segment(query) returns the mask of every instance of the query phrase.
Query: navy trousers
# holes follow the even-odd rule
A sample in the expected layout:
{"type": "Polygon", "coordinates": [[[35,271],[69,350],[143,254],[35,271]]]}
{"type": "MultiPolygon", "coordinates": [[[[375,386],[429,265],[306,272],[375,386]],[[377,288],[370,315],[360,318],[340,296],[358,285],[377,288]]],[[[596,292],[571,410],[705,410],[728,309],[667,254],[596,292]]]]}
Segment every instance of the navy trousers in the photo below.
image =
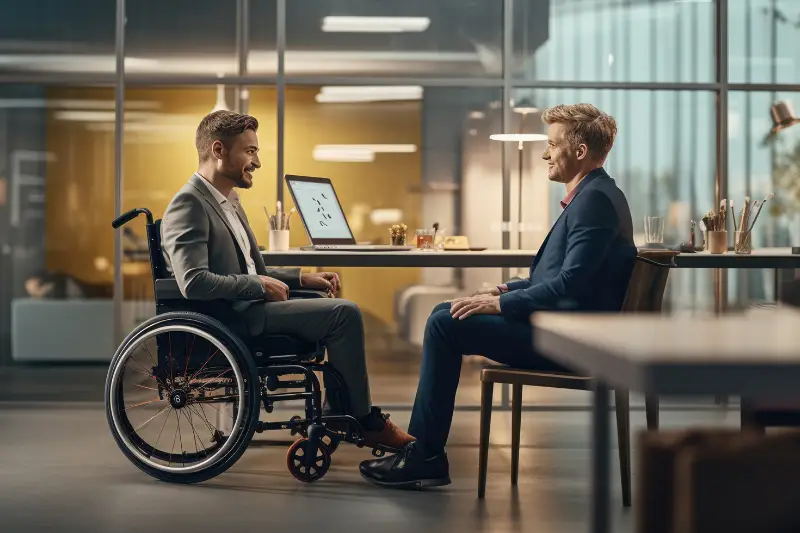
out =
{"type": "Polygon", "coordinates": [[[480,355],[502,364],[520,368],[547,371],[570,372],[567,369],[533,352],[532,326],[527,322],[510,321],[500,315],[474,315],[463,320],[453,319],[450,314],[450,303],[442,303],[435,307],[428,319],[424,335],[421,373],[408,432],[417,439],[417,444],[428,456],[443,452],[450,430],[455,404],[455,399],[464,355],[480,355]]]}

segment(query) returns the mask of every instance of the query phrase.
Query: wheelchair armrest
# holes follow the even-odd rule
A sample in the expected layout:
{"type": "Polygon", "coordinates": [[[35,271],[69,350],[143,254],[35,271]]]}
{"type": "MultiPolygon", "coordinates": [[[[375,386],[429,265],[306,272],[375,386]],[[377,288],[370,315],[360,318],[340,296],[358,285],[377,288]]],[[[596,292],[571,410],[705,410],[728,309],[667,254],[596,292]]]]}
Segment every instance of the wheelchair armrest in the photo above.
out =
{"type": "Polygon", "coordinates": [[[307,289],[300,289],[298,290],[290,290],[289,295],[289,299],[303,299],[322,298],[326,298],[328,294],[324,291],[322,291],[307,289]]]}
{"type": "MultiPolygon", "coordinates": [[[[155,286],[155,292],[157,300],[165,301],[168,300],[183,300],[185,299],[179,288],[177,281],[173,278],[156,279],[155,286]]],[[[264,298],[260,297],[247,299],[249,300],[258,301],[264,301],[264,298]]],[[[296,296],[302,298],[321,297],[319,296],[296,296]]],[[[316,292],[314,291],[300,291],[303,292],[316,292]]]]}
{"type": "Polygon", "coordinates": [[[180,300],[184,299],[177,282],[174,278],[167,278],[165,279],[159,279],[155,281],[155,294],[157,300],[180,300]]]}

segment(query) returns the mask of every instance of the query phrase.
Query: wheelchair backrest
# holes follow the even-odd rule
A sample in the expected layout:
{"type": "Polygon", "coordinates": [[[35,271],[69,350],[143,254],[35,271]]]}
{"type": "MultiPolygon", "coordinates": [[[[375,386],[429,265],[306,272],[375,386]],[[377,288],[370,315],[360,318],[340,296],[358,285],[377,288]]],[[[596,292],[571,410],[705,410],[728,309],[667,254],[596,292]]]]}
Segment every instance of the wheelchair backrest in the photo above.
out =
{"type": "Polygon", "coordinates": [[[149,254],[153,279],[154,280],[170,278],[171,276],[167,268],[166,262],[163,255],[161,244],[161,219],[157,219],[153,224],[148,224],[146,229],[148,238],[149,254]]]}

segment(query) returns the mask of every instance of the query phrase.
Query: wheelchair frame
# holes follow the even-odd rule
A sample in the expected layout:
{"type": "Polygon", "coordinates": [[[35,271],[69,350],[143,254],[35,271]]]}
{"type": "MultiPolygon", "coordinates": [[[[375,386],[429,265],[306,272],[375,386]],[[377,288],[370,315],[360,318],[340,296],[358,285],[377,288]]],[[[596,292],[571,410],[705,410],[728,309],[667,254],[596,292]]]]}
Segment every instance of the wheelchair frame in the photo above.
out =
{"type": "MultiPolygon", "coordinates": [[[[330,457],[342,441],[364,446],[364,430],[356,419],[348,414],[323,415],[321,383],[314,372],[321,372],[327,382],[331,379],[336,387],[328,387],[328,395],[333,391],[339,394],[339,408],[349,413],[349,394],[341,374],[328,363],[323,361],[326,349],[320,342],[314,346],[286,336],[267,336],[251,339],[236,312],[217,301],[192,301],[184,298],[175,279],[168,272],[162,253],[159,220],[155,220],[147,208],[137,208],[120,215],[111,224],[115,230],[143,214],[147,217],[146,229],[156,308],[156,315],[132,331],[118,348],[107,375],[105,401],[109,426],[121,450],[135,465],[153,477],[170,482],[193,483],[213,478],[231,467],[250,444],[254,433],[277,430],[289,430],[293,436],[299,433],[302,437],[291,445],[287,453],[287,466],[291,474],[300,481],[310,482],[323,478],[330,465],[330,457]],[[258,399],[247,399],[245,390],[239,392],[240,398],[253,403],[247,414],[251,419],[244,422],[245,434],[236,436],[236,442],[210,466],[199,471],[181,472],[172,467],[161,469],[143,463],[131,446],[129,438],[120,435],[118,402],[121,391],[112,390],[119,377],[119,366],[132,346],[140,339],[155,335],[158,349],[157,365],[152,368],[152,376],[158,383],[159,399],[166,392],[174,410],[189,404],[188,395],[195,391],[184,383],[180,390],[168,388],[160,377],[168,370],[162,356],[161,341],[157,334],[159,324],[183,322],[193,323],[247,361],[239,371],[254,381],[245,387],[258,395],[258,399]],[[305,417],[295,416],[286,421],[264,422],[259,419],[260,407],[271,414],[275,402],[304,400],[305,417]],[[270,353],[269,342],[297,347],[296,353],[270,353]],[[327,426],[332,422],[337,422],[346,429],[333,430],[327,426]],[[300,374],[304,378],[281,380],[281,376],[300,374]],[[279,389],[303,389],[295,392],[272,393],[279,389]],[[204,312],[214,305],[214,313],[204,312]]],[[[299,298],[323,297],[318,291],[290,291],[290,297],[299,298]]],[[[399,451],[379,444],[371,453],[376,456],[399,451]]],[[[217,429],[213,436],[221,444],[240,429],[233,428],[231,435],[226,436],[217,429]]],[[[170,352],[168,356],[171,368],[174,359],[170,352]]],[[[186,367],[188,371],[190,358],[187,354],[186,367]]],[[[150,453],[159,451],[152,445],[150,453]]]]}

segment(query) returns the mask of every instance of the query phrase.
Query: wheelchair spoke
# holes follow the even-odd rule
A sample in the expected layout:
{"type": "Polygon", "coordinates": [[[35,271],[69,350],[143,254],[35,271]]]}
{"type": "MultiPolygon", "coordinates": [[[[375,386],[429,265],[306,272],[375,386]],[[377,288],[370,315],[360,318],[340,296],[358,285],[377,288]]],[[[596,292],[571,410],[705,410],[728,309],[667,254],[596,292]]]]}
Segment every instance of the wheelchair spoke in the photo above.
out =
{"type": "Polygon", "coordinates": [[[177,426],[178,426],[177,431],[179,438],[180,445],[181,449],[181,462],[184,466],[185,465],[184,454],[185,450],[182,443],[182,435],[180,429],[180,419],[176,409],[175,414],[176,414],[177,426]]]}
{"type": "Polygon", "coordinates": [[[169,354],[170,372],[170,380],[174,383],[173,363],[172,350],[171,333],[172,332],[168,333],[169,354]]]}
{"type": "Polygon", "coordinates": [[[168,409],[169,409],[170,405],[168,405],[163,408],[155,415],[134,429],[132,433],[137,431],[146,425],[168,409]]]}
{"type": "Polygon", "coordinates": [[[152,400],[143,402],[130,406],[125,407],[122,411],[126,411],[129,409],[133,409],[137,407],[143,406],[157,401],[161,401],[160,397],[152,400]]]}
{"type": "Polygon", "coordinates": [[[178,432],[176,430],[176,432],[173,439],[173,443],[169,456],[169,466],[171,466],[172,460],[172,458],[174,454],[174,448],[177,441],[178,432]]]}
{"type": "Polygon", "coordinates": [[[211,360],[219,351],[218,349],[213,352],[203,364],[189,379],[190,382],[195,379],[195,378],[205,367],[211,360]]]}
{"type": "MultiPolygon", "coordinates": [[[[202,405],[206,405],[214,409],[220,413],[220,414],[224,414],[221,410],[211,404],[210,402],[197,402],[199,406],[202,403],[202,405]]],[[[236,420],[234,416],[230,414],[226,415],[234,420],[236,420]]]]}
{"type": "Polygon", "coordinates": [[[154,375],[152,371],[148,371],[140,362],[133,357],[129,358],[135,363],[142,369],[141,371],[131,368],[131,369],[144,374],[151,377],[155,378],[157,382],[161,385],[166,389],[169,390],[165,383],[162,382],[158,377],[154,375]]]}
{"type": "Polygon", "coordinates": [[[145,350],[150,356],[150,357],[156,367],[158,365],[157,360],[150,351],[147,347],[146,343],[144,343],[143,346],[145,350]]]}
{"type": "Polygon", "coordinates": [[[153,444],[153,449],[157,449],[157,446],[159,441],[167,422],[170,418],[168,416],[164,418],[164,422],[154,445],[153,444]]]}
{"type": "Polygon", "coordinates": [[[207,428],[211,431],[212,437],[217,428],[211,425],[207,418],[207,417],[202,409],[202,405],[200,408],[201,414],[192,408],[195,406],[191,404],[186,407],[193,413],[197,416],[201,418],[202,421],[206,424],[207,428]]]}
{"type": "Polygon", "coordinates": [[[182,413],[188,422],[193,433],[193,438],[196,450],[196,453],[200,453],[198,446],[198,441],[203,440],[199,436],[195,430],[193,423],[191,419],[191,411],[188,415],[184,412],[182,413]]]}
{"type": "Polygon", "coordinates": [[[189,348],[187,348],[186,355],[186,359],[183,378],[186,380],[186,378],[189,366],[189,358],[194,346],[195,337],[193,335],[192,340],[192,346],[189,348]]]}

